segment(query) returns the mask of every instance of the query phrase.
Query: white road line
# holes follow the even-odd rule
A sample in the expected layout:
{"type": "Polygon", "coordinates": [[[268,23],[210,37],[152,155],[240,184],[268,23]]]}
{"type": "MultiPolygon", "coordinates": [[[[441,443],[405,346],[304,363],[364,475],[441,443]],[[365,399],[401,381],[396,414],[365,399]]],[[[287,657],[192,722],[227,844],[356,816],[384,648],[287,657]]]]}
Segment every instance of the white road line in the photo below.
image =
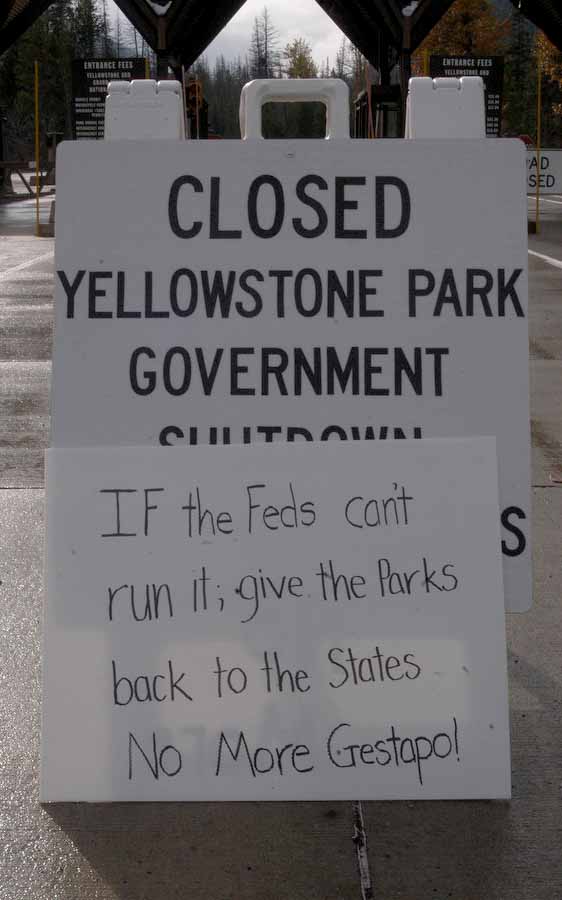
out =
{"type": "Polygon", "coordinates": [[[529,254],[557,268],[562,269],[562,261],[544,254],[539,253],[535,251],[529,249],[528,252],[529,254]]]}
{"type": "Polygon", "coordinates": [[[24,262],[0,272],[0,279],[4,279],[9,278],[11,274],[28,268],[39,262],[45,261],[54,257],[54,250],[50,251],[34,258],[34,259],[24,262]]]}
{"type": "MultiPolygon", "coordinates": [[[[54,273],[44,272],[29,272],[23,271],[9,276],[4,280],[13,283],[29,283],[31,279],[35,283],[48,282],[52,282],[54,277],[54,273]]],[[[0,281],[3,280],[0,272],[0,281]]]]}
{"type": "MultiPolygon", "coordinates": [[[[541,196],[540,199],[541,202],[545,202],[552,203],[556,205],[562,205],[562,200],[554,199],[549,198],[541,196]]],[[[536,203],[535,199],[531,197],[528,197],[529,203],[532,204],[536,203]]]]}

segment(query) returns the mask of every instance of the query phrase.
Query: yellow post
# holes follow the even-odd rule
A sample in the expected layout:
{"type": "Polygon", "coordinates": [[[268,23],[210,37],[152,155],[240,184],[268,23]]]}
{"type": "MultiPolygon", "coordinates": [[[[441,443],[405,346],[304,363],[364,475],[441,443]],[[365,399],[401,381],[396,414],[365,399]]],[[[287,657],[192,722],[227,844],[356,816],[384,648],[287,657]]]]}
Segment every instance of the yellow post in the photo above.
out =
{"type": "Polygon", "coordinates": [[[423,52],[423,72],[424,76],[429,77],[430,73],[430,67],[429,50],[425,49],[423,52]]]}
{"type": "Polygon", "coordinates": [[[150,66],[148,57],[146,57],[145,60],[145,79],[149,80],[150,78],[150,66]]]}
{"type": "Polygon", "coordinates": [[[40,147],[39,118],[39,64],[36,59],[34,64],[35,80],[34,88],[35,104],[35,147],[36,203],[36,236],[40,236],[41,232],[40,223],[40,214],[39,191],[40,183],[39,179],[40,175],[40,161],[39,163],[40,147]]]}
{"type": "Polygon", "coordinates": [[[541,157],[541,98],[542,78],[541,61],[539,55],[538,62],[537,104],[537,123],[536,146],[537,167],[536,172],[536,234],[538,234],[540,229],[540,175],[541,171],[540,167],[541,157]]]}

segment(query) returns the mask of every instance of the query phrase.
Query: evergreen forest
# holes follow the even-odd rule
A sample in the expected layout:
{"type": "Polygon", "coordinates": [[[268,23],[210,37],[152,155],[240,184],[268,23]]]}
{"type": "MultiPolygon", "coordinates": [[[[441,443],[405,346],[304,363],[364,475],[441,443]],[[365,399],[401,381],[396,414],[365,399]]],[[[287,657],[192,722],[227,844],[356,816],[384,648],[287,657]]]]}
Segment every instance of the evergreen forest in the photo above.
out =
{"type": "MultiPolygon", "coordinates": [[[[40,126],[43,143],[48,133],[57,132],[67,138],[72,134],[72,100],[71,61],[80,57],[146,57],[155,72],[155,61],[152,51],[123,15],[110,14],[107,0],[57,0],[0,60],[0,112],[4,124],[5,158],[23,159],[32,157],[34,118],[33,82],[34,62],[38,60],[40,75],[40,126]]],[[[536,103],[538,74],[540,70],[543,102],[542,146],[562,146],[562,54],[515,9],[490,0],[456,0],[413,58],[413,74],[422,74],[427,54],[504,55],[505,65],[502,135],[536,135],[536,103]]],[[[202,83],[211,130],[219,137],[239,138],[238,109],[241,86],[254,77],[292,78],[339,77],[346,81],[354,98],[377,76],[356,49],[344,37],[334,59],[316,59],[314,46],[303,35],[284,45],[270,13],[265,6],[247,37],[247,45],[236,59],[215,58],[211,63],[204,55],[185,75],[202,83]]],[[[269,136],[321,136],[324,128],[323,111],[311,105],[287,105],[265,113],[264,128],[269,136]]]]}

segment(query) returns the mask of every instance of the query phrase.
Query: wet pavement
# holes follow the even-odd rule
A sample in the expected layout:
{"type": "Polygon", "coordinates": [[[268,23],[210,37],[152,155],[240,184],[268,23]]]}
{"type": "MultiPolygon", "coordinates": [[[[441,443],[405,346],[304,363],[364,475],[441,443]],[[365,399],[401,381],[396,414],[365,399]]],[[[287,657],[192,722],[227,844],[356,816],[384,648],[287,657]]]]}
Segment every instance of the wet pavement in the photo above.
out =
{"type": "MultiPolygon", "coordinates": [[[[48,443],[53,304],[53,240],[33,238],[34,201],[0,206],[0,645],[0,900],[149,900],[246,900],[358,900],[369,896],[357,868],[354,809],[350,803],[58,805],[42,808],[38,803],[43,512],[43,451],[48,443]]],[[[373,897],[377,900],[551,900],[562,897],[562,665],[562,197],[542,202],[542,233],[530,238],[530,339],[535,606],[529,614],[507,616],[513,760],[513,799],[510,804],[481,802],[363,803],[373,897]]]]}
{"type": "MultiPolygon", "coordinates": [[[[36,234],[37,214],[36,200],[19,192],[15,197],[8,200],[0,201],[0,236],[30,236],[36,234]]],[[[52,205],[55,198],[54,192],[40,196],[39,211],[39,225],[48,225],[52,212],[52,205]]]]}
{"type": "Polygon", "coordinates": [[[49,441],[49,402],[53,317],[53,274],[54,240],[1,236],[0,244],[0,488],[34,487],[43,485],[43,452],[49,441]]]}

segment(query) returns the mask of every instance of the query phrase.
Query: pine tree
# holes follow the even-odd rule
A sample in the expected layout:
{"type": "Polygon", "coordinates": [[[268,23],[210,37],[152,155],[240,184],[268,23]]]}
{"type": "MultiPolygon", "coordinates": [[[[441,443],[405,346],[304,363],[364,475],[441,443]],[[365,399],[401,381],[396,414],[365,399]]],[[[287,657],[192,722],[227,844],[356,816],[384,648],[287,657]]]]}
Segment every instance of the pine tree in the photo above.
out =
{"type": "Polygon", "coordinates": [[[44,146],[46,133],[61,132],[67,137],[71,137],[71,112],[72,96],[71,63],[74,58],[94,55],[103,50],[103,8],[99,8],[96,0],[57,0],[49,8],[0,59],[0,95],[6,108],[6,151],[10,158],[31,159],[34,154],[34,107],[33,90],[35,61],[39,62],[40,116],[40,131],[44,146]]]}
{"type": "MultiPolygon", "coordinates": [[[[323,137],[325,133],[325,108],[321,103],[290,103],[279,106],[273,111],[277,128],[277,135],[283,137],[323,137]]],[[[283,73],[290,78],[300,78],[304,79],[317,78],[318,70],[312,54],[312,48],[308,42],[301,38],[296,38],[287,44],[283,52],[283,73]]]]}
{"type": "Polygon", "coordinates": [[[95,0],[74,0],[73,23],[73,40],[75,57],[84,58],[95,56],[103,40],[103,20],[95,0]]]}
{"type": "Polygon", "coordinates": [[[306,40],[300,38],[296,38],[286,45],[283,54],[283,73],[290,78],[315,78],[318,74],[318,70],[312,56],[312,49],[306,40]]]}
{"type": "Polygon", "coordinates": [[[326,57],[321,69],[320,74],[320,78],[327,78],[331,77],[331,73],[330,66],[329,57],[326,57]]]}
{"type": "Polygon", "coordinates": [[[510,21],[510,33],[505,62],[504,87],[504,134],[509,135],[534,134],[536,115],[537,70],[533,62],[532,48],[533,44],[533,34],[529,29],[526,21],[520,12],[514,11],[510,21]]]}
{"type": "Polygon", "coordinates": [[[342,40],[336,56],[335,66],[333,70],[333,76],[345,80],[347,80],[351,74],[350,45],[345,35],[342,40]]]}
{"type": "Polygon", "coordinates": [[[542,120],[541,135],[541,143],[543,147],[559,147],[562,141],[562,52],[555,47],[542,32],[537,31],[534,42],[533,55],[537,71],[537,77],[541,77],[542,120]]]}
{"type": "Polygon", "coordinates": [[[366,82],[365,71],[367,63],[365,58],[359,50],[352,44],[350,49],[351,63],[350,85],[353,97],[357,97],[360,92],[366,88],[366,82]]]}
{"type": "Polygon", "coordinates": [[[107,0],[101,0],[100,14],[101,34],[101,45],[100,49],[103,56],[107,58],[111,57],[114,51],[113,45],[112,30],[110,18],[108,14],[107,0]]]}
{"type": "Polygon", "coordinates": [[[120,58],[122,49],[121,17],[118,10],[116,18],[115,31],[115,54],[117,58],[120,58]]]}
{"type": "Polygon", "coordinates": [[[249,52],[251,78],[273,78],[279,76],[280,60],[278,48],[279,39],[277,30],[273,24],[268,9],[264,7],[262,14],[255,18],[249,52]]]}
{"type": "Polygon", "coordinates": [[[47,57],[48,65],[43,73],[47,88],[44,92],[43,103],[48,105],[49,120],[48,125],[49,130],[70,136],[72,125],[72,90],[71,67],[73,55],[72,28],[72,0],[58,0],[50,8],[46,16],[48,39],[47,57]]]}
{"type": "Polygon", "coordinates": [[[132,54],[137,58],[145,56],[140,49],[142,41],[141,37],[139,33],[132,23],[127,22],[124,31],[124,39],[132,54]]]}

